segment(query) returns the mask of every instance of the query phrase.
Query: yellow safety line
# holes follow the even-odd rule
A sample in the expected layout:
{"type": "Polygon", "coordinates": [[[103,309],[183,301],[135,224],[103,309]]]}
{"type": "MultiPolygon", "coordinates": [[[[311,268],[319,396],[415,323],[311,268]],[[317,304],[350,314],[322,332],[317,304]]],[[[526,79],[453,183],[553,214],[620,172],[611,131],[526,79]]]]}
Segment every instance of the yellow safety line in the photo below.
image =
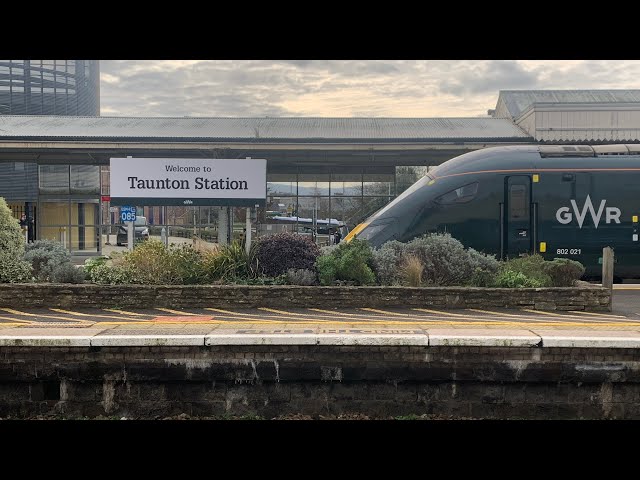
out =
{"type": "Polygon", "coordinates": [[[259,316],[258,314],[242,313],[234,312],[226,310],[214,308],[203,308],[206,310],[233,315],[240,316],[259,316]]]}
{"type": "Polygon", "coordinates": [[[356,314],[341,312],[326,310],[315,308],[308,308],[308,310],[324,313],[333,314],[331,315],[351,316],[349,317],[357,316],[357,314],[356,314]]]}
{"type": "Polygon", "coordinates": [[[490,310],[477,309],[469,308],[465,310],[483,313],[489,313],[489,314],[502,316],[509,317],[522,318],[526,318],[521,315],[502,313],[503,312],[488,311],[490,310]]]}
{"type": "Polygon", "coordinates": [[[88,317],[92,317],[111,318],[118,319],[123,318],[120,316],[109,315],[97,314],[90,314],[78,312],[70,311],[62,309],[53,308],[49,308],[49,310],[61,313],[64,313],[75,316],[88,317]]]}
{"type": "MultiPolygon", "coordinates": [[[[350,328],[354,325],[368,325],[374,328],[389,326],[397,327],[402,326],[408,329],[415,327],[427,328],[436,325],[454,325],[476,326],[480,325],[497,326],[514,326],[518,327],[529,326],[535,327],[544,326],[569,327],[577,326],[590,327],[620,327],[620,323],[595,324],[593,323],[569,322],[550,322],[536,323],[497,321],[491,321],[486,323],[457,321],[436,321],[432,322],[380,322],[373,324],[370,322],[343,322],[329,324],[331,328],[350,328]]],[[[315,322],[308,322],[276,321],[270,322],[256,321],[252,322],[243,323],[243,325],[259,324],[268,323],[286,325],[307,325],[312,326],[327,327],[327,324],[319,324],[315,322]]],[[[624,324],[625,326],[634,327],[640,327],[640,322],[624,324]]],[[[229,325],[232,325],[239,322],[224,322],[229,325]]],[[[252,327],[242,327],[246,329],[252,327]]]]}
{"type": "Polygon", "coordinates": [[[361,310],[388,315],[401,316],[410,316],[410,314],[406,314],[381,310],[370,308],[358,308],[361,310]]]}
{"type": "Polygon", "coordinates": [[[157,321],[147,320],[139,321],[123,321],[119,322],[115,321],[109,321],[101,322],[94,324],[94,326],[109,325],[146,325],[169,324],[173,324],[185,326],[185,325],[204,324],[219,324],[224,322],[214,320],[210,321],[192,321],[188,322],[180,321],[157,321]]]}
{"type": "Polygon", "coordinates": [[[121,314],[123,314],[135,316],[150,316],[154,317],[158,315],[154,314],[144,314],[133,312],[115,309],[101,309],[103,310],[121,314]]]}
{"type": "Polygon", "coordinates": [[[602,314],[593,312],[575,311],[571,311],[571,313],[575,313],[583,315],[598,316],[604,318],[624,318],[624,319],[628,318],[628,317],[620,315],[610,314],[602,314]]]}
{"type": "Polygon", "coordinates": [[[201,316],[201,314],[197,314],[188,312],[181,311],[164,308],[157,307],[154,309],[162,311],[179,315],[190,316],[201,316]]]}
{"type": "MultiPolygon", "coordinates": [[[[10,317],[8,317],[0,316],[0,320],[6,320],[22,324],[25,323],[30,324],[33,322],[26,320],[21,320],[10,317]]],[[[0,324],[3,325],[7,325],[5,324],[0,324]]]]}
{"type": "Polygon", "coordinates": [[[263,307],[259,307],[258,310],[261,310],[269,312],[281,314],[286,315],[300,315],[295,313],[281,310],[274,309],[263,307]]]}
{"type": "Polygon", "coordinates": [[[531,313],[544,315],[557,317],[560,316],[559,314],[530,309],[521,309],[522,312],[527,312],[531,313]]]}
{"type": "MultiPolygon", "coordinates": [[[[196,321],[190,322],[186,325],[203,324],[210,324],[208,325],[215,324],[220,324],[221,322],[213,320],[211,321],[196,321]]],[[[153,321],[155,322],[150,322],[148,323],[157,324],[172,324],[185,325],[185,323],[184,322],[174,321],[153,321]]]]}
{"type": "MultiPolygon", "coordinates": [[[[583,317],[570,315],[554,314],[547,312],[542,312],[538,311],[539,314],[554,316],[557,319],[579,319],[586,322],[600,323],[605,322],[606,324],[607,319],[605,318],[601,320],[591,319],[588,320],[583,317]]],[[[521,311],[533,312],[537,312],[533,310],[524,309],[521,311]]]]}
{"type": "Polygon", "coordinates": [[[35,314],[24,312],[19,311],[7,308],[0,308],[0,310],[6,311],[13,314],[17,315],[34,317],[43,318],[49,318],[60,319],[65,320],[71,322],[85,324],[91,324],[91,322],[87,322],[86,320],[82,320],[66,317],[57,316],[53,315],[41,314],[35,314]]]}
{"type": "Polygon", "coordinates": [[[455,313],[451,313],[442,311],[434,310],[419,308],[412,308],[412,310],[424,312],[429,313],[433,313],[441,315],[451,316],[458,317],[469,318],[469,315],[459,314],[455,313]]]}
{"type": "Polygon", "coordinates": [[[636,287],[618,287],[614,286],[613,289],[614,290],[640,290],[640,286],[636,287]]]}

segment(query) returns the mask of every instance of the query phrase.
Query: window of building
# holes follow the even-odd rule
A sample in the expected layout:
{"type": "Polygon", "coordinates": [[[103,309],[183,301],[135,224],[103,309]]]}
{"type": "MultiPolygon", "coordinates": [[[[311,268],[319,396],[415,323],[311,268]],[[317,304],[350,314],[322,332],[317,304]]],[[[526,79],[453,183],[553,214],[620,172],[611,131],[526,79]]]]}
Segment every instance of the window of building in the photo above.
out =
{"type": "Polygon", "coordinates": [[[100,173],[99,166],[95,165],[70,165],[70,189],[71,193],[98,194],[100,193],[100,173]]]}
{"type": "Polygon", "coordinates": [[[267,193],[270,195],[296,195],[297,189],[296,173],[291,174],[267,174],[267,193]]]}
{"type": "Polygon", "coordinates": [[[394,174],[369,174],[365,173],[363,176],[363,196],[395,195],[394,186],[394,174]]]}
{"type": "Polygon", "coordinates": [[[69,165],[39,165],[39,187],[40,193],[46,194],[69,193],[69,165]]]}
{"type": "Polygon", "coordinates": [[[341,196],[357,196],[362,194],[362,174],[358,173],[340,173],[331,175],[331,194],[341,196]]]}

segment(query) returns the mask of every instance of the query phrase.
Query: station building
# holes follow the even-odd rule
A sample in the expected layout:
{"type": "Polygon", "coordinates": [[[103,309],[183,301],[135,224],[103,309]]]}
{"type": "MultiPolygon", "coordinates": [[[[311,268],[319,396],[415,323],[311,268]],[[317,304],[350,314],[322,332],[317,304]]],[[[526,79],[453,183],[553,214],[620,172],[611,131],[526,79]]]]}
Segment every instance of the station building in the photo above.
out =
{"type": "MultiPolygon", "coordinates": [[[[196,118],[0,115],[0,195],[6,199],[17,217],[24,211],[33,219],[32,238],[60,240],[75,255],[93,255],[102,253],[105,245],[114,242],[113,232],[119,222],[117,208],[110,205],[109,162],[111,157],[152,158],[263,158],[267,160],[267,202],[257,215],[257,234],[278,231],[276,217],[297,217],[291,228],[304,233],[304,218],[336,219],[352,228],[394,198],[429,169],[463,153],[492,146],[539,143],[640,143],[640,90],[591,91],[501,91],[496,106],[486,117],[452,118],[196,118]]],[[[165,207],[136,205],[149,224],[152,235],[167,226],[175,235],[196,236],[214,241],[218,238],[218,222],[224,208],[195,206],[165,207]]],[[[234,208],[231,217],[243,222],[243,209],[234,208]]]]}

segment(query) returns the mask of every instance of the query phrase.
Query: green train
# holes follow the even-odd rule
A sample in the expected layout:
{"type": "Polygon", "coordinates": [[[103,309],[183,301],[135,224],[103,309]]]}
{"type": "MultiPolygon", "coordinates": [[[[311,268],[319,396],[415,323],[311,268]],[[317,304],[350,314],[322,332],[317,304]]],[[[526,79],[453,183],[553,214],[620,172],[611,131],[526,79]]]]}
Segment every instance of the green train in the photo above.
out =
{"type": "Polygon", "coordinates": [[[615,276],[627,278],[640,278],[640,243],[638,239],[638,217],[640,213],[640,145],[526,145],[488,148],[461,155],[444,163],[430,172],[390,203],[356,227],[345,240],[355,238],[368,240],[375,248],[393,239],[405,242],[428,232],[447,232],[467,246],[504,259],[522,255],[539,253],[547,259],[562,257],[580,261],[586,268],[585,276],[601,275],[602,249],[610,245],[615,250],[615,276]]]}

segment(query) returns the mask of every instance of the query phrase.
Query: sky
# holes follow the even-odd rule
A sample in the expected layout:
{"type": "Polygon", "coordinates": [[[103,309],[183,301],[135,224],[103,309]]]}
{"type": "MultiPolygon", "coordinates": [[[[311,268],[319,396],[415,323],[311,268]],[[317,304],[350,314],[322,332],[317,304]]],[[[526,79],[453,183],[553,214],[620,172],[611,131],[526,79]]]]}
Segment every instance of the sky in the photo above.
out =
{"type": "Polygon", "coordinates": [[[346,60],[301,60],[283,61],[249,60],[234,61],[194,60],[156,61],[111,60],[100,62],[101,76],[101,116],[277,117],[282,116],[331,117],[482,117],[496,105],[499,90],[516,89],[616,89],[639,88],[640,61],[604,60],[537,61],[495,60],[478,61],[346,60]]]}

